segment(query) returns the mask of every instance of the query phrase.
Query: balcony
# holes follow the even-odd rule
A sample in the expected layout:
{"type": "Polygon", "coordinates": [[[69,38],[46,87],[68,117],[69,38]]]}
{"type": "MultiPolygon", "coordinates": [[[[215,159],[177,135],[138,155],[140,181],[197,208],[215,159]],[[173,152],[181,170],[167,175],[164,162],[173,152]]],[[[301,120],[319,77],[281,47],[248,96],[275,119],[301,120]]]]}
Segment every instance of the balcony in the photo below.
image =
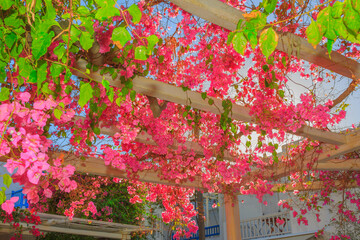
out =
{"type": "Polygon", "coordinates": [[[245,220],[240,222],[241,230],[241,235],[243,240],[254,239],[268,237],[283,235],[291,233],[291,228],[290,217],[289,212],[284,212],[282,213],[278,213],[259,217],[245,220]]]}

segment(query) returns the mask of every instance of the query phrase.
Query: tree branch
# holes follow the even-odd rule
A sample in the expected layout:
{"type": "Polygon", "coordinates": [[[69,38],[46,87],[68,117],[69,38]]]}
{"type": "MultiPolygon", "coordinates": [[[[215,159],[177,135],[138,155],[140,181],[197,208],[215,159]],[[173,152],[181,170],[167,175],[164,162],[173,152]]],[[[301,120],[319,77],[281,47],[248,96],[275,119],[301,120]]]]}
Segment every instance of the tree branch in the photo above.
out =
{"type": "Polygon", "coordinates": [[[359,84],[360,80],[360,79],[354,79],[350,84],[346,90],[339,96],[334,100],[333,99],[333,104],[329,107],[330,109],[334,107],[340,103],[353,92],[358,84],[359,84]]]}

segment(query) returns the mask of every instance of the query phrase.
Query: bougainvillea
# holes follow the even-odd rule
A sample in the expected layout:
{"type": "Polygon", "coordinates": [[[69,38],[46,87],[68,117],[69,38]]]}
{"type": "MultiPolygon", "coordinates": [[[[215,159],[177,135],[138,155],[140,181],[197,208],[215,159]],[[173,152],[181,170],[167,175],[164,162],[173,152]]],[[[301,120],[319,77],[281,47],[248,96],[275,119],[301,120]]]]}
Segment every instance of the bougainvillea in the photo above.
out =
{"type": "MultiPolygon", "coordinates": [[[[306,125],[326,131],[346,117],[345,104],[335,112],[334,107],[354,90],[358,83],[356,78],[341,98],[320,100],[314,90],[301,93],[299,101],[294,101],[289,85],[290,76],[300,76],[316,85],[327,79],[336,79],[336,74],[303,62],[293,51],[285,52],[275,50],[279,41],[281,32],[292,33],[305,38],[315,47],[326,42],[327,52],[336,51],[354,59],[359,60],[359,3],[355,0],[321,2],[317,5],[308,1],[284,1],[267,0],[256,6],[251,6],[245,1],[232,0],[223,2],[245,12],[235,31],[228,30],[190,14],[171,3],[154,0],[145,0],[133,2],[105,0],[67,1],[50,0],[40,1],[1,0],[0,53],[0,156],[14,181],[21,184],[32,207],[41,210],[45,210],[44,202],[54,196],[55,190],[71,194],[81,189],[87,201],[75,197],[63,214],[71,217],[78,211],[90,217],[100,213],[90,198],[98,193],[95,188],[83,189],[73,176],[77,166],[86,165],[86,159],[102,160],[100,166],[121,170],[124,176],[136,182],[141,174],[151,172],[155,174],[153,182],[167,182],[180,186],[185,183],[197,183],[202,190],[230,194],[255,194],[261,202],[263,196],[272,192],[279,179],[273,178],[277,169],[300,167],[288,173],[290,185],[307,188],[307,178],[324,183],[321,201],[334,190],[327,187],[344,178],[360,185],[360,174],[352,172],[316,172],[316,159],[325,150],[324,143],[305,138],[279,155],[280,146],[289,142],[289,136],[306,125]],[[134,90],[134,82],[140,83],[142,77],[182,88],[187,97],[185,106],[174,102],[155,98],[151,93],[141,94],[134,90]],[[209,106],[215,105],[221,115],[191,107],[191,92],[198,92],[209,106]],[[237,104],[247,108],[251,122],[245,122],[234,119],[237,104]],[[190,140],[202,149],[186,147],[190,140]],[[304,161],[305,155],[311,151],[311,161],[304,161]],[[75,163],[69,160],[69,155],[78,157],[75,163]],[[221,104],[214,104],[214,98],[219,99],[221,104]]],[[[196,213],[189,201],[192,189],[147,183],[134,185],[136,189],[128,188],[133,203],[162,201],[165,210],[162,215],[164,222],[177,222],[177,237],[188,230],[187,235],[198,230],[192,218],[196,213]],[[145,197],[135,194],[140,188],[145,197]]],[[[2,208],[10,214],[15,198],[5,201],[4,188],[1,196],[2,208]]],[[[308,208],[316,208],[319,200],[315,197],[309,199],[308,208]]],[[[339,206],[339,213],[356,222],[347,210],[339,206]]],[[[349,196],[349,201],[359,207],[357,200],[349,196]]],[[[306,218],[301,214],[298,221],[306,224],[306,218]]]]}

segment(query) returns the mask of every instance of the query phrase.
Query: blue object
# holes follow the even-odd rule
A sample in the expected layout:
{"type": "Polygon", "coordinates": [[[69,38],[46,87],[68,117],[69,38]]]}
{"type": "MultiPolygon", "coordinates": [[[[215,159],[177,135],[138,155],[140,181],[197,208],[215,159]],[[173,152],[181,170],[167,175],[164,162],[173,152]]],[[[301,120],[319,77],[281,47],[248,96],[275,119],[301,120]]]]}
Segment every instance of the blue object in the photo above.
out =
{"type": "Polygon", "coordinates": [[[19,197],[19,200],[16,202],[14,207],[27,208],[29,207],[29,205],[25,194],[22,193],[22,189],[21,189],[17,191],[12,191],[11,196],[12,197],[19,197]]]}
{"type": "MultiPolygon", "coordinates": [[[[220,226],[218,225],[213,225],[215,226],[205,227],[205,237],[216,236],[216,235],[220,235],[220,226]]],[[[180,238],[180,240],[195,240],[199,239],[199,235],[198,232],[194,234],[192,234],[190,238],[180,238]]],[[[176,240],[173,237],[174,234],[172,234],[172,240],[176,240]]]]}

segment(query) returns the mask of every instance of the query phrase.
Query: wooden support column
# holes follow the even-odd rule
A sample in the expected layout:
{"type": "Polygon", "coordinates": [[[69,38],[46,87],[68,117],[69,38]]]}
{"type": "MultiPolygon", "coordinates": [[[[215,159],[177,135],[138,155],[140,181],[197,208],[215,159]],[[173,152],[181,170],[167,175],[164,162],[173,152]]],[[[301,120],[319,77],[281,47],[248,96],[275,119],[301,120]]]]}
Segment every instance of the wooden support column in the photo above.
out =
{"type": "Polygon", "coordinates": [[[237,196],[236,195],[234,199],[233,197],[229,195],[224,195],[225,208],[226,218],[226,227],[227,235],[226,233],[227,238],[225,239],[230,240],[241,240],[240,216],[239,205],[237,196]]]}

